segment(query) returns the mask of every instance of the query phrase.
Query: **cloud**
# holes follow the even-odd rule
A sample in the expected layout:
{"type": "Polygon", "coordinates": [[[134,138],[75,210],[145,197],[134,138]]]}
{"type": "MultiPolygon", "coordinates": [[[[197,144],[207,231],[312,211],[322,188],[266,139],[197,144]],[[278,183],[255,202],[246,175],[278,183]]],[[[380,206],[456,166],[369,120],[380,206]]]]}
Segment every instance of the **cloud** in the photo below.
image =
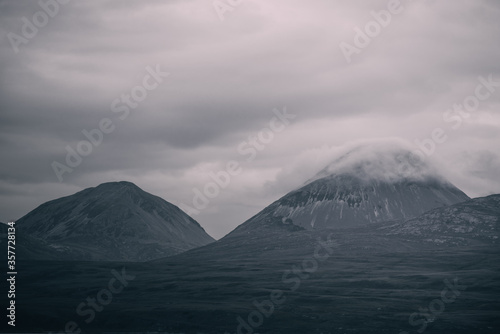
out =
{"type": "Polygon", "coordinates": [[[15,54],[7,37],[9,33],[21,34],[22,16],[31,19],[41,8],[37,1],[4,1],[0,2],[0,145],[4,162],[0,166],[0,193],[15,193],[16,205],[11,198],[0,206],[0,220],[23,215],[40,203],[112,179],[129,179],[145,189],[177,203],[189,201],[193,188],[203,185],[209,167],[216,170],[230,160],[238,158],[237,145],[264,127],[272,116],[272,109],[285,106],[298,117],[293,125],[277,136],[213,203],[214,207],[196,217],[213,235],[220,236],[229,231],[250,215],[308,179],[328,163],[327,158],[345,143],[362,139],[397,137],[412,143],[429,137],[436,126],[445,129],[449,139],[436,147],[432,160],[443,160],[441,169],[470,195],[500,192],[494,158],[484,159],[484,151],[496,156],[500,142],[497,110],[500,103],[500,95],[497,91],[456,131],[443,121],[443,112],[474,92],[478,76],[500,77],[498,61],[500,54],[498,18],[500,7],[496,1],[456,1],[451,3],[435,1],[402,1],[404,8],[348,65],[339,47],[340,42],[353,42],[355,26],[362,27],[373,18],[370,12],[386,9],[387,1],[343,1],[253,0],[244,2],[220,20],[210,1],[195,0],[126,2],[115,0],[72,2],[59,8],[59,12],[15,54]],[[60,185],[50,165],[54,161],[64,161],[66,145],[74,146],[83,139],[82,130],[95,128],[103,117],[113,118],[117,127],[60,185]],[[146,67],[157,65],[172,74],[134,110],[126,120],[120,122],[109,107],[114,100],[141,83],[146,67]],[[32,194],[25,189],[40,189],[32,194]]]}

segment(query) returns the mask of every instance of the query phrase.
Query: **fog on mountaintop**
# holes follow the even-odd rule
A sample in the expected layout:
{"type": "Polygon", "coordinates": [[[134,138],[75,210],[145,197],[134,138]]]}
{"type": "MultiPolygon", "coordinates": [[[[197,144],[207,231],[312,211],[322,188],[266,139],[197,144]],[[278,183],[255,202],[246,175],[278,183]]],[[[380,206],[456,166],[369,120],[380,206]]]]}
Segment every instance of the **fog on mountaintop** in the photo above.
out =
{"type": "Polygon", "coordinates": [[[432,163],[422,155],[418,153],[412,145],[402,140],[394,139],[377,139],[369,141],[360,141],[343,146],[332,161],[321,171],[315,176],[312,180],[332,174],[336,174],[351,173],[360,178],[394,182],[405,179],[414,180],[439,179],[443,177],[432,163]]]}
{"type": "Polygon", "coordinates": [[[293,162],[283,167],[274,180],[266,184],[266,189],[285,192],[289,191],[322,177],[334,173],[354,172],[353,168],[357,167],[358,177],[365,175],[382,180],[398,180],[402,178],[408,178],[417,180],[430,178],[448,180],[449,170],[444,169],[442,163],[436,155],[426,155],[410,142],[401,138],[391,137],[383,137],[381,138],[360,139],[347,142],[337,146],[325,146],[306,150],[297,155],[293,162]]]}

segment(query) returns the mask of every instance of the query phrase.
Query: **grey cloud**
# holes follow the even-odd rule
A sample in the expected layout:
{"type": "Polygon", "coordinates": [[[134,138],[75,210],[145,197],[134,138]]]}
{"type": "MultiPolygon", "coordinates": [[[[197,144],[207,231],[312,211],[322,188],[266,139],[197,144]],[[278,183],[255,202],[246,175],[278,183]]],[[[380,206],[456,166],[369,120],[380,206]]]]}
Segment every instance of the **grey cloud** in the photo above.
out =
{"type": "Polygon", "coordinates": [[[327,155],[346,142],[367,138],[397,136],[409,141],[426,138],[436,126],[445,128],[450,139],[436,150],[436,157],[450,158],[442,167],[467,191],[476,195],[500,191],[495,172],[499,140],[498,108],[500,101],[498,92],[482,103],[477,115],[489,120],[466,119],[461,129],[454,131],[441,118],[445,110],[474,92],[478,76],[492,75],[500,81],[500,46],[496,41],[500,33],[500,5],[494,0],[472,1],[401,1],[406,8],[348,65],[340,50],[339,42],[353,42],[355,26],[363,27],[371,18],[370,11],[385,9],[388,1],[339,1],[259,0],[243,2],[221,22],[209,1],[75,1],[60,7],[60,12],[15,54],[7,38],[9,32],[20,33],[23,16],[30,17],[41,8],[36,1],[0,1],[0,146],[4,162],[0,168],[0,193],[8,197],[9,191],[26,204],[8,202],[0,207],[2,214],[8,216],[29,211],[33,205],[116,176],[127,178],[176,202],[188,201],[193,187],[201,186],[205,166],[221,166],[229,160],[242,158],[236,150],[238,144],[265,127],[272,116],[272,109],[284,106],[297,115],[297,120],[250,163],[243,174],[217,203],[218,211],[195,217],[221,235],[239,223],[237,212],[243,217],[297,185],[297,180],[304,180],[325,162],[321,155],[327,155]],[[94,128],[104,116],[113,119],[117,127],[60,185],[52,170],[50,162],[64,160],[66,144],[75,146],[83,138],[81,130],[94,128]],[[141,83],[146,67],[157,65],[172,74],[122,122],[110,109],[111,102],[141,83]],[[37,187],[37,193],[19,192],[24,187],[37,187]],[[451,164],[461,159],[468,162],[462,169],[451,164]],[[492,156],[476,153],[482,149],[492,156]]]}

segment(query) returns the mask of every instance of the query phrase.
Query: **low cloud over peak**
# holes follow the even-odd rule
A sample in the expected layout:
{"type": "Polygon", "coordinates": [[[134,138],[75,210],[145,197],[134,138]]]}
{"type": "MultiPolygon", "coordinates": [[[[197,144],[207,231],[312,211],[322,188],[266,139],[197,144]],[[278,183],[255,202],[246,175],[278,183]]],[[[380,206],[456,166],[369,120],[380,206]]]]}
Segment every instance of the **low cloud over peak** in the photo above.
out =
{"type": "Polygon", "coordinates": [[[362,179],[374,179],[382,181],[387,181],[416,180],[435,179],[439,177],[439,173],[431,163],[423,160],[413,152],[414,147],[409,143],[399,139],[374,139],[376,140],[353,143],[346,145],[335,159],[324,169],[316,175],[316,178],[332,175],[350,174],[362,179]]]}

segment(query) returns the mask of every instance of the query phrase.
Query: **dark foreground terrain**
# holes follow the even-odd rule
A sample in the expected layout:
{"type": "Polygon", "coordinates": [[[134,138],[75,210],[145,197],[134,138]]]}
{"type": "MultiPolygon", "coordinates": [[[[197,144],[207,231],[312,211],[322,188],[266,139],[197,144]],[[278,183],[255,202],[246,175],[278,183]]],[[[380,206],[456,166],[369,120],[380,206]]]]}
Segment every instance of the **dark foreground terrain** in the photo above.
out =
{"type": "MultiPolygon", "coordinates": [[[[148,263],[34,262],[19,261],[18,266],[16,332],[83,332],[87,333],[110,332],[211,333],[402,333],[500,333],[500,247],[496,244],[463,239],[463,245],[449,245],[385,235],[376,226],[369,229],[335,231],[327,242],[329,231],[275,231],[253,236],[237,236],[173,257],[148,263]],[[121,273],[124,267],[127,278],[126,285],[120,292],[110,293],[110,281],[113,277],[112,268],[121,273]],[[89,297],[96,298],[98,312],[87,305],[89,297]],[[78,315],[77,308],[82,302],[82,307],[78,315]]],[[[114,279],[112,287],[117,292],[122,284],[114,279]]],[[[13,331],[4,320],[1,327],[3,331],[13,331]]]]}

